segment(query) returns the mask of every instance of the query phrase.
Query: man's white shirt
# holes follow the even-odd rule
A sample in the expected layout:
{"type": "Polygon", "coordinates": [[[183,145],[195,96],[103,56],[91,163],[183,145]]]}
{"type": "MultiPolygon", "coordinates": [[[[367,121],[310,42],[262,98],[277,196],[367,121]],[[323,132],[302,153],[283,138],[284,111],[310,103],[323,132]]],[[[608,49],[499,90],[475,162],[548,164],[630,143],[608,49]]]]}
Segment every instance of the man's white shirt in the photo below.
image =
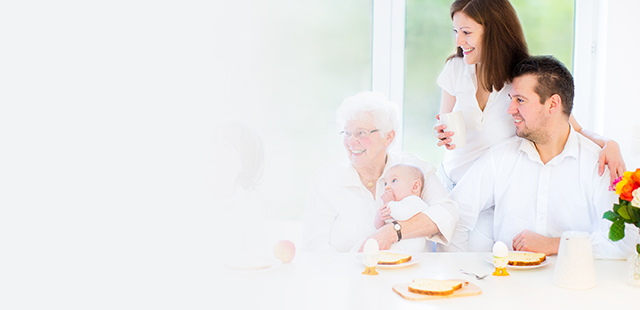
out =
{"type": "Polygon", "coordinates": [[[603,219],[603,214],[617,202],[617,197],[614,192],[609,191],[609,171],[605,171],[602,176],[598,176],[598,157],[601,149],[594,143],[571,129],[563,152],[543,165],[534,143],[522,138],[514,137],[489,149],[472,167],[453,190],[451,194],[452,199],[458,203],[460,219],[453,236],[449,250],[468,250],[468,233],[475,225],[479,212],[494,207],[494,241],[501,241],[511,247],[515,236],[525,229],[538,233],[547,237],[560,237],[565,230],[581,231],[590,233],[595,258],[626,258],[634,249],[635,239],[638,235],[637,228],[631,225],[626,225],[626,238],[617,242],[613,242],[607,238],[611,221],[603,219]]]}

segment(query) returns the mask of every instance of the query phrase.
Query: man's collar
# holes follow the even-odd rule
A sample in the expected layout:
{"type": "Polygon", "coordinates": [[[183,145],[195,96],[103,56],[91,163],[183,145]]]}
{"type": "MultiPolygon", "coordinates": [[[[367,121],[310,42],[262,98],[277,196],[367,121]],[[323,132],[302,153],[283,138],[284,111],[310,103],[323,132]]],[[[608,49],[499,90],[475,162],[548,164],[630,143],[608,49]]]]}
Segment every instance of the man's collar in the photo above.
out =
{"type": "MultiPolygon", "coordinates": [[[[554,165],[560,162],[567,157],[571,157],[578,158],[579,150],[579,144],[577,135],[578,133],[574,131],[570,125],[570,131],[566,142],[562,152],[546,163],[554,165]]],[[[535,145],[536,144],[531,141],[520,137],[521,143],[518,151],[527,154],[530,159],[539,163],[542,164],[540,157],[535,145]]]]}

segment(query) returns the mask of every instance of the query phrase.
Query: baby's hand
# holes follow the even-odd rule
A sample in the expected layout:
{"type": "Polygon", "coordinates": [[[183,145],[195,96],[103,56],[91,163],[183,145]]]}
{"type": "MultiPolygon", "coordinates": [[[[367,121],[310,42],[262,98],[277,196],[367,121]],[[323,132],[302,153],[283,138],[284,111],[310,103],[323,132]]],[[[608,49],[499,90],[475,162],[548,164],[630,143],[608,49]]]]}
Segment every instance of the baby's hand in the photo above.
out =
{"type": "Polygon", "coordinates": [[[385,225],[385,220],[390,219],[392,218],[390,214],[390,209],[385,202],[385,205],[379,209],[376,213],[376,215],[374,221],[374,226],[378,229],[383,226],[385,225]]]}
{"type": "Polygon", "coordinates": [[[390,190],[385,190],[385,191],[381,197],[384,203],[385,206],[386,204],[387,206],[388,202],[396,200],[395,199],[395,197],[392,191],[390,190]]]}

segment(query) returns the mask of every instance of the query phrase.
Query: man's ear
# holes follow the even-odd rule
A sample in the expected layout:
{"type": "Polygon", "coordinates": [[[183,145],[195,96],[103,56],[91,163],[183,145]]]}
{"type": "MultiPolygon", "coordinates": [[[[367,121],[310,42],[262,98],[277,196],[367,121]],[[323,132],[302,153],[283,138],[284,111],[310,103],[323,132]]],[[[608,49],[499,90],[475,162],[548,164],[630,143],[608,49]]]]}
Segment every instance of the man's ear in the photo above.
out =
{"type": "Polygon", "coordinates": [[[561,97],[557,94],[553,94],[548,100],[547,98],[547,103],[549,103],[548,110],[549,108],[549,114],[554,114],[558,112],[562,113],[562,101],[561,97]]]}
{"type": "Polygon", "coordinates": [[[419,196],[421,195],[420,189],[422,186],[422,182],[418,179],[419,180],[415,180],[413,184],[412,189],[411,189],[413,193],[419,196]]]}

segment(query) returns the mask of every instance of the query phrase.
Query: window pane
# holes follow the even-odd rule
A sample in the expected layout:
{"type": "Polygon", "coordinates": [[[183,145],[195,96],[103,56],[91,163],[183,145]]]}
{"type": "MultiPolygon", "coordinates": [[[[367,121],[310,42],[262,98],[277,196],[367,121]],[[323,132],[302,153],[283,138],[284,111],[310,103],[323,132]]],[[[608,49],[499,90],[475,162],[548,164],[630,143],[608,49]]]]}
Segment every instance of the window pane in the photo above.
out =
{"type": "MultiPolygon", "coordinates": [[[[440,100],[440,89],[435,82],[444,65],[446,57],[453,53],[455,46],[449,10],[452,0],[434,0],[430,1],[414,0],[407,0],[405,85],[404,124],[404,150],[413,153],[437,166],[444,155],[444,148],[436,146],[437,141],[431,133],[436,122],[435,117],[439,110],[440,100]]],[[[572,68],[574,4],[574,0],[513,0],[512,3],[522,23],[529,49],[531,54],[551,54],[561,60],[568,68],[572,68]]]]}
{"type": "Polygon", "coordinates": [[[439,110],[440,90],[436,82],[437,77],[444,65],[446,57],[454,51],[451,21],[449,15],[450,0],[427,1],[407,0],[406,31],[405,88],[404,119],[404,151],[412,153],[437,166],[440,162],[444,154],[444,150],[436,146],[437,141],[431,133],[436,121],[435,116],[439,110]]]}
{"type": "Polygon", "coordinates": [[[521,21],[531,55],[553,55],[565,64],[567,68],[572,69],[573,55],[574,23],[574,0],[538,0],[534,1],[524,0],[511,0],[512,3],[521,21]]]}
{"type": "Polygon", "coordinates": [[[225,64],[233,79],[228,82],[234,90],[228,97],[227,112],[232,118],[247,122],[258,131],[263,141],[265,156],[265,170],[257,189],[262,197],[270,219],[286,220],[302,218],[307,196],[307,184],[312,174],[322,165],[333,159],[345,156],[335,122],[335,111],[345,97],[370,89],[371,75],[372,0],[347,1],[339,0],[272,0],[268,1],[252,1],[253,5],[247,7],[246,19],[234,27],[243,27],[236,37],[243,49],[233,50],[232,62],[225,64]]]}

